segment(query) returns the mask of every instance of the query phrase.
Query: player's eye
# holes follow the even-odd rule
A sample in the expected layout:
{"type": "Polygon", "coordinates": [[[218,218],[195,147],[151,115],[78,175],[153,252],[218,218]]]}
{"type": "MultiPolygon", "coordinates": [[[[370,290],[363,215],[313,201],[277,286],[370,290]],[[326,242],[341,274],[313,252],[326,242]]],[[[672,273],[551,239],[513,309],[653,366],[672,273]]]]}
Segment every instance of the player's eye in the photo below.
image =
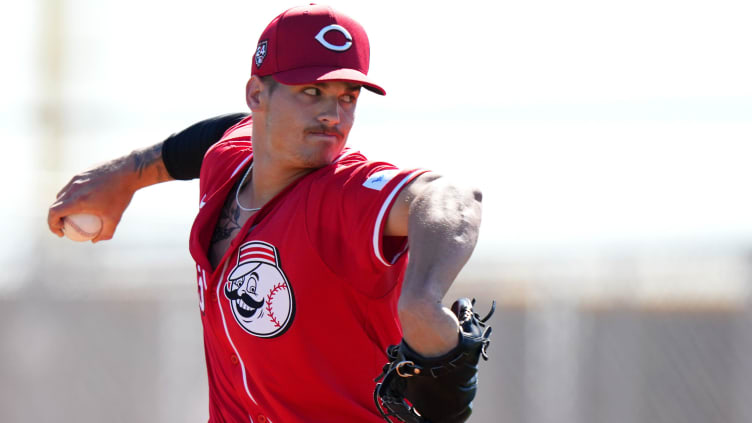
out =
{"type": "Polygon", "coordinates": [[[347,94],[341,97],[342,101],[346,103],[352,103],[355,101],[355,97],[351,95],[347,94]]]}
{"type": "Polygon", "coordinates": [[[305,89],[303,91],[306,95],[316,96],[320,95],[320,91],[318,88],[314,87],[309,87],[305,89]]]}

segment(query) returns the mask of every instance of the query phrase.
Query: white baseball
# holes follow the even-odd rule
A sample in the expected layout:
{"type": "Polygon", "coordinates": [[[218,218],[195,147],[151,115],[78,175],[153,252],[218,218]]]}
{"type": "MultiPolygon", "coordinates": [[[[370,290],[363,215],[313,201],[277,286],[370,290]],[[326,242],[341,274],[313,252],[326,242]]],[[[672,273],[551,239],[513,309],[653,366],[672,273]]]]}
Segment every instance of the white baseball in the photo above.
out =
{"type": "Polygon", "coordinates": [[[102,221],[98,216],[90,214],[74,214],[65,217],[63,221],[63,231],[66,237],[77,242],[84,242],[92,239],[98,235],[102,228],[102,221]]]}

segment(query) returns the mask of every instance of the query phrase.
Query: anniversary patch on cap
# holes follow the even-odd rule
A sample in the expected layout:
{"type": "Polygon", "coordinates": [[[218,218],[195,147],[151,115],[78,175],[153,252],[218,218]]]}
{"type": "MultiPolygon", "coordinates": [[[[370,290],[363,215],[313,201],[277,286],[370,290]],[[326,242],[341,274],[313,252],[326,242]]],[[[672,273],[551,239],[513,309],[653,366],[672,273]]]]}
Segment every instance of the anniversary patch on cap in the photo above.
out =
{"type": "Polygon", "coordinates": [[[255,53],[254,60],[256,67],[261,67],[267,55],[267,39],[259,42],[255,53]]]}

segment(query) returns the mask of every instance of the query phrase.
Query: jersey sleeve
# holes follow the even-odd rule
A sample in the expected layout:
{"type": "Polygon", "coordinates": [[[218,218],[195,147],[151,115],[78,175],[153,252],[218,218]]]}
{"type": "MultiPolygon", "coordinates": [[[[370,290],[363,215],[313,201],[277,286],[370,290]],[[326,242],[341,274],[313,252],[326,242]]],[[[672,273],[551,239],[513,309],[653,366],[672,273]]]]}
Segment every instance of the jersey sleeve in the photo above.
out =
{"type": "Polygon", "coordinates": [[[363,292],[384,292],[384,287],[370,286],[407,251],[407,237],[388,237],[384,235],[385,224],[394,203],[402,189],[426,169],[399,169],[389,163],[355,160],[337,167],[331,174],[322,176],[309,193],[308,208],[311,212],[306,221],[312,243],[319,249],[320,257],[331,270],[363,292]]]}
{"type": "Polygon", "coordinates": [[[251,129],[252,123],[251,116],[247,117],[225,131],[220,141],[212,145],[206,152],[200,169],[200,195],[211,192],[215,189],[217,184],[221,184],[223,180],[234,175],[243,165],[247,163],[252,153],[251,129]]]}
{"type": "Polygon", "coordinates": [[[169,175],[177,180],[188,180],[198,178],[204,155],[209,148],[221,139],[222,135],[231,127],[248,117],[248,113],[237,113],[218,116],[200,121],[181,131],[173,134],[162,143],[162,159],[169,175]]]}

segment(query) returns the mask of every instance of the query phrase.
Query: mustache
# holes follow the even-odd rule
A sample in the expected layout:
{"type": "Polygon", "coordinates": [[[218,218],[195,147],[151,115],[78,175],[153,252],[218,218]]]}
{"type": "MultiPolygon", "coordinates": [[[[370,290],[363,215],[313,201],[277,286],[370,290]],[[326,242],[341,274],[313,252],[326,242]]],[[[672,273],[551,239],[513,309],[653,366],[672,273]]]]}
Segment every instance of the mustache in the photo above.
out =
{"type": "Polygon", "coordinates": [[[306,133],[324,133],[328,135],[335,135],[339,137],[344,137],[344,134],[335,126],[330,127],[322,124],[318,125],[308,126],[305,130],[306,133]]]}
{"type": "Polygon", "coordinates": [[[264,300],[258,301],[254,300],[253,298],[246,294],[239,294],[238,291],[240,290],[230,291],[226,286],[224,290],[227,298],[232,301],[240,299],[246,304],[252,308],[256,309],[262,307],[264,303],[264,300]]]}

